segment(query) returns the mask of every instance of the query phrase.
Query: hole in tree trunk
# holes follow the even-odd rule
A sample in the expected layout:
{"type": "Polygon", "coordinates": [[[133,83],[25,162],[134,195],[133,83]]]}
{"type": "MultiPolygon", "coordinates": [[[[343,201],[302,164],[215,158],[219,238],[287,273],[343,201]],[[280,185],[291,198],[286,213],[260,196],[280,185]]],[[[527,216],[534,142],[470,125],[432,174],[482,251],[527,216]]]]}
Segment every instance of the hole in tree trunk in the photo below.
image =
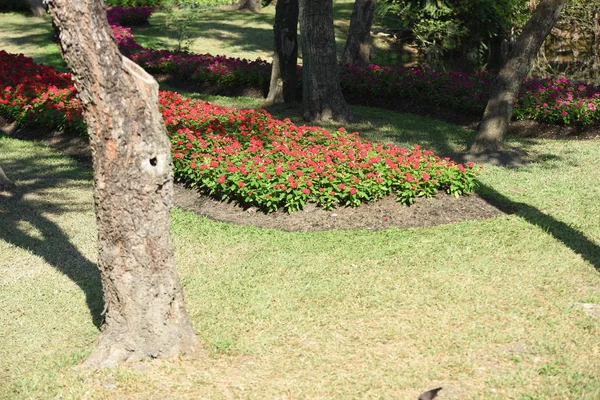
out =
{"type": "Polygon", "coordinates": [[[149,160],[151,165],[154,166],[158,165],[157,164],[157,159],[158,158],[154,157],[149,160]]]}

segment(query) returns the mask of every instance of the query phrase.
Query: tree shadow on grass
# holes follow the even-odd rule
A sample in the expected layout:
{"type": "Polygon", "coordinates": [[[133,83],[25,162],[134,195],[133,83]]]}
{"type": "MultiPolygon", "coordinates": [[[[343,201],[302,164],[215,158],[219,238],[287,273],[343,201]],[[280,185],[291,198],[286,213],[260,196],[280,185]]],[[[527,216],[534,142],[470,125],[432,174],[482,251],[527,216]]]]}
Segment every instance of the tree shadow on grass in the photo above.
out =
{"type": "Polygon", "coordinates": [[[67,71],[68,69],[60,54],[57,44],[53,43],[54,32],[49,18],[37,18],[35,17],[19,16],[27,19],[27,30],[24,30],[24,24],[21,20],[13,21],[9,18],[4,19],[0,33],[3,36],[2,41],[7,46],[6,50],[12,53],[18,53],[23,46],[28,46],[29,49],[43,49],[49,46],[55,46],[55,50],[45,50],[41,53],[36,51],[37,56],[33,56],[36,62],[54,66],[58,71],[67,71]]]}
{"type": "MultiPolygon", "coordinates": [[[[192,53],[204,53],[209,52],[213,55],[228,55],[228,49],[235,48],[239,51],[251,53],[272,53],[273,31],[272,32],[273,15],[265,14],[258,14],[254,15],[244,14],[242,19],[237,11],[202,14],[188,27],[186,32],[193,41],[199,43],[191,48],[192,53]],[[217,51],[213,48],[202,48],[202,43],[209,40],[214,41],[224,47],[221,51],[217,51]],[[264,24],[264,28],[259,26],[264,24]]],[[[151,25],[147,27],[141,27],[134,29],[133,33],[138,42],[153,48],[161,49],[170,48],[174,46],[167,43],[177,41],[177,33],[175,29],[169,30],[165,28],[165,15],[158,14],[151,19],[151,25]]]]}
{"type": "Polygon", "coordinates": [[[42,258],[77,284],[85,294],[86,302],[91,314],[94,325],[99,328],[103,320],[101,313],[103,305],[102,285],[98,268],[79,251],[65,232],[47,216],[89,211],[89,207],[83,204],[74,203],[72,198],[58,190],[51,190],[59,187],[66,188],[87,185],[91,177],[90,172],[81,170],[71,161],[63,157],[51,155],[39,155],[10,161],[4,161],[2,165],[5,171],[17,185],[11,192],[0,192],[0,239],[28,251],[42,258]],[[52,200],[46,200],[50,195],[52,200]]]}
{"type": "Polygon", "coordinates": [[[478,182],[477,192],[484,200],[505,212],[517,215],[524,219],[531,224],[540,228],[561,242],[588,262],[594,266],[594,268],[600,272],[600,246],[591,240],[578,230],[528,204],[513,201],[500,193],[491,187],[480,182],[478,182]]]}

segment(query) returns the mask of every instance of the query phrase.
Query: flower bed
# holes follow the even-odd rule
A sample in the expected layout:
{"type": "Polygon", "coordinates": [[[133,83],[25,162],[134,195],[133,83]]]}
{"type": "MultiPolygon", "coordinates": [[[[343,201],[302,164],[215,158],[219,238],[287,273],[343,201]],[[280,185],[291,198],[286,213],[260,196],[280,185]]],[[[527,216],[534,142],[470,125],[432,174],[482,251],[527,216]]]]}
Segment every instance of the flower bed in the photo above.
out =
{"type": "Polygon", "coordinates": [[[57,129],[68,129],[83,132],[84,128],[80,104],[75,95],[75,91],[69,74],[57,72],[51,67],[34,63],[32,59],[22,55],[13,55],[0,49],[0,100],[0,114],[9,119],[17,121],[20,125],[35,124],[57,129]]]}
{"type": "MultiPolygon", "coordinates": [[[[496,76],[490,72],[455,72],[445,73],[424,69],[409,69],[398,67],[381,67],[373,64],[366,68],[346,65],[340,67],[341,85],[345,93],[368,103],[369,99],[396,98],[416,99],[461,111],[481,114],[490,96],[496,76]]],[[[113,24],[121,52],[152,73],[168,73],[201,83],[206,82],[234,87],[249,85],[266,88],[270,79],[270,64],[261,59],[250,60],[204,54],[196,54],[144,48],[136,42],[130,30],[113,24]]],[[[524,81],[514,108],[514,119],[533,119],[547,123],[584,125],[600,120],[600,88],[564,79],[547,79],[529,78],[524,81]]]]}
{"type": "MultiPolygon", "coordinates": [[[[457,195],[472,192],[475,183],[476,167],[471,163],[464,165],[437,157],[431,150],[423,150],[416,144],[410,151],[391,144],[374,143],[360,139],[357,133],[348,133],[343,127],[332,133],[320,127],[297,126],[288,119],[282,121],[274,119],[265,110],[238,110],[186,99],[173,92],[160,92],[160,108],[171,140],[176,179],[223,199],[232,199],[270,211],[283,208],[289,211],[299,210],[308,202],[314,202],[327,209],[340,205],[357,206],[363,202],[376,200],[390,193],[396,193],[399,201],[409,205],[417,197],[428,197],[441,190],[457,195]]],[[[55,72],[51,67],[35,64],[32,60],[21,55],[17,56],[0,51],[0,67],[7,73],[0,76],[0,113],[23,124],[33,122],[52,128],[69,128],[84,131],[81,110],[68,74],[55,72]]]]}
{"type": "Polygon", "coordinates": [[[465,166],[437,157],[431,150],[422,150],[417,144],[410,151],[392,144],[373,143],[360,139],[357,132],[348,133],[343,127],[332,133],[320,127],[297,126],[289,120],[275,120],[264,110],[236,110],[181,98],[177,93],[161,92],[161,106],[164,119],[171,136],[176,175],[181,180],[225,199],[230,198],[271,211],[282,207],[290,211],[300,210],[310,200],[325,208],[332,208],[338,204],[356,206],[363,202],[376,200],[391,193],[396,193],[398,200],[405,204],[411,204],[416,197],[429,197],[441,190],[457,195],[472,192],[476,172],[472,163],[465,166]]]}
{"type": "Polygon", "coordinates": [[[153,7],[145,6],[138,6],[134,7],[106,7],[107,17],[108,22],[112,25],[129,26],[135,26],[148,24],[148,19],[154,11],[153,7]]]}

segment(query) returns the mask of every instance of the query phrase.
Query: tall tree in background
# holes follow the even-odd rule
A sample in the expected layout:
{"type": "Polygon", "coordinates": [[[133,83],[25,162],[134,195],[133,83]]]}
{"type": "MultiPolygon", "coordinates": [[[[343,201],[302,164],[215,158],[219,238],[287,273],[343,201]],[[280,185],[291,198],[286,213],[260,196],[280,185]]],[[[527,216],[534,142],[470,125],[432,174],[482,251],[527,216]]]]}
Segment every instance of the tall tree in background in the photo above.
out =
{"type": "Polygon", "coordinates": [[[302,38],[303,72],[303,116],[307,121],[316,122],[325,120],[346,121],[353,119],[353,115],[344,98],[341,91],[333,25],[333,0],[300,0],[300,26],[302,38]]]}
{"type": "Polygon", "coordinates": [[[12,188],[14,185],[12,181],[6,176],[1,166],[0,167],[0,190],[6,190],[12,188]]]}
{"type": "Polygon", "coordinates": [[[299,7],[298,0],[279,0],[276,5],[275,21],[274,26],[274,52],[269,93],[263,105],[263,107],[277,103],[292,103],[295,101],[297,85],[297,72],[298,42],[297,38],[299,7]]]}
{"type": "Polygon", "coordinates": [[[377,0],[355,0],[353,11],[351,18],[349,32],[347,40],[341,59],[342,64],[361,65],[367,65],[370,59],[371,41],[370,33],[377,0]]]}
{"type": "Polygon", "coordinates": [[[70,69],[84,112],[93,156],[95,209],[98,229],[98,264],[102,279],[105,307],[105,319],[96,348],[85,363],[95,366],[106,366],[148,358],[167,358],[195,350],[198,342],[185,309],[182,289],[175,267],[170,232],[169,211],[172,203],[173,177],[169,140],[158,107],[158,83],[140,67],[119,53],[106,17],[103,0],[52,0],[49,7],[54,22],[59,29],[59,41],[63,56],[70,69]]]}
{"type": "Polygon", "coordinates": [[[246,10],[251,12],[258,13],[261,11],[261,0],[239,0],[237,4],[235,5],[235,9],[240,10],[246,10]]]}
{"type": "Polygon", "coordinates": [[[496,80],[495,88],[487,104],[476,138],[469,151],[473,153],[480,153],[488,151],[496,151],[502,148],[504,139],[522,82],[529,72],[536,56],[542,44],[556,22],[567,0],[542,0],[518,37],[506,63],[500,72],[496,80]]]}
{"type": "Polygon", "coordinates": [[[30,8],[33,15],[37,17],[42,17],[46,14],[46,10],[43,3],[43,0],[27,0],[27,4],[28,3],[30,8]]]}

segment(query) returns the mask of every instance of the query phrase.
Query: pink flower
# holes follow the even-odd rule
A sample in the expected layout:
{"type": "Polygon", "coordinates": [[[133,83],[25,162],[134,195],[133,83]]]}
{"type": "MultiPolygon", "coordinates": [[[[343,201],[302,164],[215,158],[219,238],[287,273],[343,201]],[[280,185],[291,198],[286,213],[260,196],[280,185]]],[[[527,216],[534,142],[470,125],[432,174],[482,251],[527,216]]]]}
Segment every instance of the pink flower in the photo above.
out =
{"type": "Polygon", "coordinates": [[[224,177],[226,176],[222,175],[218,178],[217,182],[220,184],[224,183],[226,178],[224,177]]]}

